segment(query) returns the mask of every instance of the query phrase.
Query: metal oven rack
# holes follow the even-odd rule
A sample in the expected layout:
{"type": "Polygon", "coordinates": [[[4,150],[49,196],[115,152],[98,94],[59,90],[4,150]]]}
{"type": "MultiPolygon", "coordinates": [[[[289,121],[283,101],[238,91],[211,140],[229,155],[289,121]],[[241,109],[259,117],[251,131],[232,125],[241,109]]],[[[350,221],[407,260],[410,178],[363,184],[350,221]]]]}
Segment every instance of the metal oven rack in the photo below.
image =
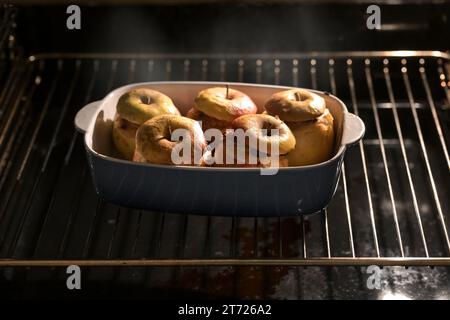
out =
{"type": "Polygon", "coordinates": [[[442,52],[393,51],[379,52],[302,53],[245,55],[65,54],[39,54],[24,60],[14,60],[10,72],[1,74],[0,114],[0,267],[23,266],[64,266],[73,264],[84,266],[271,266],[423,265],[430,266],[450,266],[450,243],[448,233],[450,214],[449,143],[450,55],[442,52]],[[263,218],[229,218],[147,212],[112,205],[97,197],[91,181],[81,136],[75,131],[72,123],[77,110],[88,102],[102,98],[109,90],[127,83],[154,80],[211,80],[266,83],[306,87],[328,91],[341,97],[351,111],[361,116],[368,129],[363,141],[348,151],[336,194],[328,208],[323,212],[308,216],[263,218]]]}

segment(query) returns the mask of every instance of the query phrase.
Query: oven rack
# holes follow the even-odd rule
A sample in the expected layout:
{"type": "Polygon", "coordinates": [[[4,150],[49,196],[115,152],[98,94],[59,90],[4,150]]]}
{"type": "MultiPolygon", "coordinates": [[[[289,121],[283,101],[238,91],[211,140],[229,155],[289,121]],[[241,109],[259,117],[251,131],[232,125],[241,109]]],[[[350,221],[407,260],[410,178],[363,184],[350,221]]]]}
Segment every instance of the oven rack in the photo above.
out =
{"type": "Polygon", "coordinates": [[[437,51],[384,51],[380,52],[326,52],[234,55],[230,54],[121,54],[43,53],[12,61],[10,68],[1,69],[0,112],[0,266],[65,266],[73,264],[87,266],[344,266],[354,265],[450,266],[450,243],[448,233],[450,214],[449,144],[450,54],[437,51]],[[91,179],[81,136],[73,127],[73,117],[81,107],[91,101],[100,99],[111,89],[128,83],[159,80],[187,80],[245,82],[298,86],[328,91],[340,97],[352,112],[361,116],[367,127],[366,138],[348,151],[336,194],[329,206],[322,212],[310,216],[229,218],[147,212],[115,206],[97,197],[91,179]]]}

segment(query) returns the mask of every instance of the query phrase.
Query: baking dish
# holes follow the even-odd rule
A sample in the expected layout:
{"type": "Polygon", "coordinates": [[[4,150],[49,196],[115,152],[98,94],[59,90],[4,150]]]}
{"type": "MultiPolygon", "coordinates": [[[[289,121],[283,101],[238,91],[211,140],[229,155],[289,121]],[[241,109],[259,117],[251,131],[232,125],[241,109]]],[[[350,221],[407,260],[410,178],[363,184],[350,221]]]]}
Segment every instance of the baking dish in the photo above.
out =
{"type": "Polygon", "coordinates": [[[111,135],[112,125],[119,97],[127,91],[141,87],[152,88],[169,96],[183,115],[192,107],[194,99],[198,92],[208,87],[229,85],[233,88],[242,91],[251,97],[261,113],[265,102],[274,93],[291,87],[222,82],[146,82],[123,86],[109,93],[103,100],[90,103],[78,112],[75,119],[75,127],[84,134],[84,142],[92,176],[97,193],[107,201],[127,207],[146,210],[193,214],[235,216],[289,216],[314,213],[326,207],[336,190],[346,149],[361,139],[365,131],[365,126],[360,118],[348,112],[344,103],[336,97],[324,92],[309,90],[322,96],[334,118],[335,134],[335,148],[333,157],[322,163],[308,166],[280,168],[275,175],[262,175],[259,168],[228,168],[206,167],[171,166],[137,163],[120,159],[113,146],[111,135]]]}

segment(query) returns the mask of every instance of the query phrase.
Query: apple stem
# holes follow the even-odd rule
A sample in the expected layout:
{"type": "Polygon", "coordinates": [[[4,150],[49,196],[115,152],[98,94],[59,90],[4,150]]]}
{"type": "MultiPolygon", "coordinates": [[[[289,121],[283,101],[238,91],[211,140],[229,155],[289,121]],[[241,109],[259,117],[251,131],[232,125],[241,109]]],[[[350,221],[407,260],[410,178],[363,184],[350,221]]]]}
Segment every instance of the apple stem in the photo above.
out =
{"type": "Polygon", "coordinates": [[[229,99],[229,84],[226,84],[226,99],[229,99]]]}
{"type": "Polygon", "coordinates": [[[299,92],[295,92],[295,95],[294,93],[296,100],[296,101],[300,101],[301,99],[300,100],[300,96],[299,92]]]}

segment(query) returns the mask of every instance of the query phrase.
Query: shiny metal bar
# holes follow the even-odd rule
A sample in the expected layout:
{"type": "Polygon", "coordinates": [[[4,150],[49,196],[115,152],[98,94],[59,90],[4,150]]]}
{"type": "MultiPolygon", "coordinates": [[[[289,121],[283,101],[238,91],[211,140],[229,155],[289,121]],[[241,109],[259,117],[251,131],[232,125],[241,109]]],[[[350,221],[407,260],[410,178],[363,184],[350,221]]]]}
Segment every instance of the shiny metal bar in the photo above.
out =
{"type": "Polygon", "coordinates": [[[94,259],[62,260],[52,260],[0,259],[0,267],[66,267],[70,265],[76,265],[86,267],[120,267],[143,266],[151,267],[164,266],[168,267],[187,266],[290,266],[366,266],[370,265],[389,266],[450,266],[450,258],[439,258],[435,257],[425,258],[418,257],[398,258],[373,258],[359,257],[355,258],[345,257],[334,257],[330,258],[321,258],[299,259],[295,258],[287,259],[282,259],[278,258],[274,259],[131,259],[127,260],[119,259],[108,260],[94,259]]]}
{"type": "MultiPolygon", "coordinates": [[[[21,123],[25,122],[25,123],[29,122],[29,118],[25,116],[27,111],[28,112],[30,107],[32,98],[36,89],[38,85],[40,85],[42,79],[40,75],[42,73],[45,64],[43,60],[38,63],[37,73],[34,78],[33,85],[26,97],[26,102],[24,106],[21,110],[21,116],[22,120],[15,126],[13,133],[9,140],[6,148],[3,153],[1,160],[0,168],[3,168],[8,156],[9,156],[11,149],[15,149],[17,152],[18,146],[11,146],[15,142],[14,137],[18,134],[21,138],[24,134],[23,129],[19,130],[20,128],[21,123]],[[23,132],[18,133],[18,130],[23,132]]],[[[0,183],[0,189],[2,189],[8,173],[12,163],[11,159],[8,163],[6,171],[2,173],[0,183]]],[[[22,141],[20,137],[17,142],[22,141]]],[[[15,155],[15,152],[12,152],[11,155],[15,155]]]]}
{"type": "Polygon", "coordinates": [[[107,86],[107,91],[109,91],[112,89],[113,85],[116,75],[118,63],[118,60],[112,60],[111,65],[111,77],[109,77],[109,80],[107,86]]]}
{"type": "Polygon", "coordinates": [[[208,61],[207,59],[203,59],[201,65],[202,65],[201,70],[201,79],[202,81],[206,81],[208,73],[208,61]]]}
{"type": "Polygon", "coordinates": [[[253,257],[257,258],[258,256],[258,219],[256,216],[254,219],[254,223],[253,240],[253,248],[251,253],[249,254],[253,255],[253,257]]]}
{"type": "Polygon", "coordinates": [[[441,87],[442,87],[447,98],[447,102],[449,105],[450,107],[450,90],[449,90],[447,82],[448,78],[444,72],[443,68],[443,64],[442,59],[438,59],[437,64],[438,62],[438,66],[437,68],[439,75],[439,79],[441,87]]]}
{"type": "MultiPolygon", "coordinates": [[[[185,254],[186,243],[187,239],[187,230],[189,215],[184,215],[183,220],[183,224],[181,232],[176,243],[177,249],[176,255],[177,259],[183,259],[185,254]]],[[[174,283],[178,282],[183,269],[183,266],[178,266],[174,271],[172,275],[172,282],[174,283]]]]}
{"type": "Polygon", "coordinates": [[[432,190],[433,196],[442,230],[444,235],[447,249],[450,255],[450,241],[442,209],[433,174],[431,168],[423,135],[419,118],[417,112],[415,108],[415,103],[411,87],[407,69],[406,64],[406,59],[403,59],[402,63],[403,67],[401,69],[406,90],[412,113],[414,120],[415,125],[418,136],[421,149],[429,179],[432,190]]]}
{"type": "MultiPolygon", "coordinates": [[[[28,112],[29,102],[28,100],[22,110],[21,110],[19,118],[15,124],[7,143],[3,151],[0,160],[0,191],[4,184],[6,178],[11,168],[12,163],[14,163],[14,158],[15,152],[21,144],[22,139],[24,135],[24,126],[31,120],[26,118],[25,111],[26,109],[28,112]]],[[[33,86],[30,91],[29,96],[27,96],[27,99],[31,98],[34,94],[35,88],[37,87],[33,86]]],[[[0,216],[0,222],[1,220],[1,214],[0,216]]]]}
{"type": "Polygon", "coordinates": [[[66,97],[61,110],[61,114],[55,127],[51,142],[46,154],[43,164],[41,168],[41,172],[45,172],[50,157],[51,155],[60,131],[63,120],[69,106],[69,104],[72,98],[73,92],[77,83],[81,67],[81,60],[77,60],[76,62],[74,75],[71,81],[66,97]]]}
{"type": "MultiPolygon", "coordinates": [[[[139,238],[140,233],[142,224],[142,220],[143,212],[139,210],[137,214],[138,214],[136,224],[135,234],[131,250],[131,256],[135,256],[136,252],[137,245],[139,238]]],[[[154,61],[152,60],[148,60],[147,65],[147,74],[144,78],[144,81],[149,81],[151,78],[153,71],[154,65],[154,61]]],[[[184,80],[189,80],[190,60],[185,58],[184,63],[184,80]]],[[[131,70],[132,71],[132,75],[134,78],[134,71],[136,63],[136,60],[131,60],[135,62],[131,70]]]]}
{"type": "MultiPolygon", "coordinates": [[[[95,230],[99,217],[99,212],[103,204],[103,200],[99,198],[98,197],[96,208],[92,222],[89,228],[89,231],[87,236],[86,239],[83,250],[83,256],[85,259],[88,255],[90,250],[93,234],[93,230],[95,230]]],[[[110,73],[109,80],[106,91],[110,91],[113,85],[115,78],[116,78],[118,62],[117,60],[112,60],[111,63],[110,73]]]]}
{"type": "Polygon", "coordinates": [[[15,18],[17,10],[17,8],[11,8],[11,10],[9,12],[9,16],[6,17],[6,23],[4,29],[5,30],[1,30],[2,39],[0,41],[0,48],[3,48],[5,43],[7,39],[10,39],[11,33],[10,34],[11,28],[14,28],[15,24],[15,18]]]}
{"type": "Polygon", "coordinates": [[[148,73],[147,77],[147,81],[150,81],[151,78],[153,73],[154,67],[154,62],[153,60],[149,60],[148,63],[147,69],[148,73]]]}
{"type": "Polygon", "coordinates": [[[171,80],[172,66],[172,62],[173,61],[170,60],[166,61],[165,69],[166,73],[166,81],[170,81],[171,80]]]}
{"type": "MultiPolygon", "coordinates": [[[[118,227],[120,223],[121,217],[121,208],[119,207],[116,211],[116,212],[114,220],[115,220],[112,233],[108,244],[107,257],[108,259],[111,258],[114,243],[118,227]]],[[[128,83],[132,83],[134,81],[136,68],[136,61],[134,60],[130,60],[128,71],[128,83]]]]}
{"type": "MultiPolygon", "coordinates": [[[[12,194],[12,192],[15,187],[15,184],[9,189],[7,189],[6,194],[7,194],[6,198],[7,198],[6,204],[0,212],[0,222],[8,224],[5,230],[10,230],[11,219],[7,222],[2,222],[6,215],[7,210],[4,208],[6,208],[12,194]]],[[[12,154],[16,154],[19,144],[24,140],[25,134],[25,130],[29,127],[31,122],[29,119],[25,119],[25,122],[23,126],[23,131],[19,132],[17,140],[17,144],[13,146],[12,144],[7,147],[9,148],[13,148],[12,154]]],[[[6,173],[1,176],[0,185],[0,190],[3,187],[7,178],[7,174],[12,167],[13,161],[9,161],[6,167],[6,173]]],[[[6,233],[0,233],[0,249],[4,246],[3,242],[5,237],[6,237],[6,233]]]]}
{"type": "Polygon", "coordinates": [[[399,140],[401,150],[405,168],[407,175],[408,180],[411,194],[413,201],[413,205],[421,236],[422,242],[425,252],[426,257],[429,257],[428,248],[423,227],[418,203],[414,186],[409,166],[409,161],[407,155],[401,126],[399,118],[390,75],[389,66],[388,68],[389,61],[386,59],[384,59],[384,66],[383,70],[387,89],[390,102],[392,106],[392,110],[396,129],[399,140]]]}
{"type": "MultiPolygon", "coordinates": [[[[13,163],[15,162],[14,157],[21,144],[25,135],[26,130],[31,121],[27,116],[27,112],[29,111],[31,100],[34,95],[36,88],[39,84],[36,80],[38,76],[36,76],[34,82],[33,80],[32,85],[25,96],[25,103],[22,107],[19,118],[16,123],[11,134],[7,144],[2,153],[0,160],[0,190],[2,190],[13,163]]],[[[6,213],[6,210],[2,210],[0,213],[0,222],[1,224],[6,213]]],[[[6,234],[0,234],[0,248],[3,243],[4,238],[6,234]]],[[[12,189],[7,197],[8,201],[12,191],[12,189]]],[[[24,97],[20,96],[17,100],[20,100],[24,97]]]]}
{"type": "Polygon", "coordinates": [[[226,67],[227,65],[226,60],[221,60],[220,63],[220,73],[219,80],[223,82],[224,81],[226,81],[226,67]]]}
{"type": "Polygon", "coordinates": [[[238,254],[238,247],[237,249],[238,243],[238,234],[237,230],[239,222],[238,217],[234,216],[232,217],[232,221],[230,233],[230,257],[236,258],[238,254]]]}
{"type": "MultiPolygon", "coordinates": [[[[328,257],[331,257],[330,241],[328,225],[328,212],[326,208],[323,211],[324,222],[325,244],[325,248],[328,257]]],[[[317,71],[316,67],[317,61],[313,58],[310,62],[310,66],[311,84],[313,89],[316,90],[317,88],[317,71]]],[[[302,224],[303,232],[304,230],[304,225],[302,224]]]]}
{"type": "Polygon", "coordinates": [[[113,229],[111,235],[108,245],[107,253],[106,255],[106,259],[111,259],[112,255],[112,252],[114,244],[115,237],[117,232],[118,226],[120,224],[121,216],[121,208],[116,209],[116,213],[114,219],[113,229]]]}
{"type": "Polygon", "coordinates": [[[155,257],[158,258],[160,257],[161,253],[162,241],[162,237],[165,224],[166,214],[167,213],[162,213],[161,215],[159,228],[156,230],[159,230],[158,235],[156,240],[156,244],[155,257]]]}
{"type": "Polygon", "coordinates": [[[131,256],[135,256],[136,252],[137,245],[142,224],[142,211],[139,210],[137,214],[138,214],[136,224],[135,235],[133,241],[133,243],[131,249],[131,256]]]}
{"type": "Polygon", "coordinates": [[[211,236],[211,220],[212,220],[211,216],[208,216],[206,220],[206,227],[205,241],[204,243],[202,256],[205,258],[208,258],[211,254],[211,242],[210,244],[211,236]]]}
{"type": "MultiPolygon", "coordinates": [[[[352,227],[350,207],[349,200],[347,183],[345,170],[345,161],[342,164],[342,173],[341,175],[344,193],[344,199],[346,211],[347,222],[349,233],[349,240],[350,250],[353,257],[355,257],[354,241],[353,236],[353,231],[352,227]]],[[[329,59],[329,75],[331,92],[333,95],[337,95],[337,88],[336,83],[334,66],[335,62],[334,59],[329,59]]]]}
{"type": "MultiPolygon", "coordinates": [[[[155,236],[154,241],[155,245],[149,247],[154,250],[152,251],[154,252],[149,252],[149,255],[153,254],[155,260],[159,260],[159,259],[161,255],[162,237],[165,224],[166,214],[167,213],[161,213],[160,216],[159,226],[155,227],[155,236]]],[[[151,277],[152,271],[152,270],[150,267],[150,269],[146,269],[145,276],[145,282],[146,284],[151,277]]]]}
{"type": "Polygon", "coordinates": [[[263,61],[261,59],[257,59],[256,62],[256,83],[261,83],[262,81],[262,69],[263,61]]]}
{"type": "Polygon", "coordinates": [[[190,61],[189,59],[185,59],[183,65],[184,65],[183,74],[183,79],[184,81],[188,81],[189,80],[190,66],[190,61]]]}
{"type": "Polygon", "coordinates": [[[327,257],[330,258],[331,256],[331,249],[329,236],[328,219],[328,213],[327,209],[324,209],[324,216],[323,214],[324,220],[324,227],[326,242],[326,247],[327,257]]]}
{"type": "Polygon", "coordinates": [[[292,59],[292,83],[294,87],[298,87],[299,83],[298,75],[299,73],[299,66],[298,68],[299,63],[298,59],[292,59]]]}
{"type": "Polygon", "coordinates": [[[301,218],[302,236],[302,246],[303,258],[306,259],[307,257],[307,246],[306,233],[306,229],[305,222],[307,218],[306,217],[302,215],[301,218]]]}
{"type": "Polygon", "coordinates": [[[136,60],[134,59],[132,60],[131,60],[129,65],[128,76],[127,83],[132,83],[134,79],[135,75],[136,67],[136,60]]]}
{"type": "Polygon", "coordinates": [[[335,60],[333,59],[329,59],[328,62],[329,67],[328,70],[330,85],[331,93],[334,95],[338,94],[337,93],[337,89],[336,82],[334,64],[335,66],[335,60]]]}
{"type": "Polygon", "coordinates": [[[280,76],[281,70],[280,65],[280,61],[279,59],[275,59],[274,62],[274,70],[273,68],[274,76],[274,81],[275,85],[279,85],[280,83],[280,76]]]}
{"type": "MultiPolygon", "coordinates": [[[[368,201],[370,218],[372,231],[375,245],[376,253],[377,257],[380,257],[380,252],[376,224],[373,206],[371,195],[371,190],[368,175],[367,165],[366,160],[363,142],[360,140],[359,145],[363,169],[368,201]]],[[[353,63],[351,59],[348,59],[346,63],[347,63],[347,74],[353,108],[354,114],[359,116],[355,85],[353,74],[352,65],[353,63]]]]}
{"type": "MultiPolygon", "coordinates": [[[[74,89],[78,79],[81,66],[81,61],[78,60],[76,63],[74,75],[70,84],[68,92],[62,108],[61,115],[59,119],[56,127],[48,150],[42,167],[41,168],[41,174],[45,171],[50,155],[54,146],[56,142],[56,138],[59,133],[65,113],[67,112],[68,106],[72,98],[74,89]]],[[[48,222],[49,216],[49,209],[45,213],[42,224],[41,224],[36,242],[33,251],[33,256],[35,256],[36,251],[42,239],[43,235],[43,231],[48,222]]],[[[53,201],[50,201],[51,206],[53,203],[53,201]]]]}
{"type": "Polygon", "coordinates": [[[447,61],[442,65],[442,59],[438,59],[438,60],[444,68],[446,73],[447,79],[447,88],[449,88],[450,86],[450,68],[449,61],[447,61]]]}
{"type": "MultiPolygon", "coordinates": [[[[3,127],[0,128],[0,148],[1,148],[5,140],[7,134],[18,112],[18,107],[20,103],[24,97],[24,91],[27,86],[31,76],[33,68],[30,66],[26,67],[25,75],[23,76],[23,80],[18,90],[17,95],[12,104],[11,108],[10,108],[8,116],[5,121],[3,127]]],[[[14,91],[12,88],[10,92],[14,91]]]]}
{"type": "Polygon", "coordinates": [[[95,230],[98,223],[99,217],[99,213],[103,204],[103,202],[99,199],[97,202],[95,210],[93,217],[92,222],[89,227],[89,230],[85,241],[83,246],[82,257],[86,259],[88,256],[90,251],[93,235],[94,237],[94,230],[95,230]]]}
{"type": "Polygon", "coordinates": [[[402,238],[399,225],[395,198],[391,181],[389,169],[387,160],[381,127],[377,106],[374,89],[371,73],[370,66],[370,60],[366,58],[365,63],[365,72],[367,84],[369,91],[370,100],[374,116],[376,129],[378,138],[380,145],[380,149],[382,157],[388,188],[391,202],[392,210],[400,251],[403,258],[404,256],[404,250],[403,245],[402,238]]]}
{"type": "Polygon", "coordinates": [[[316,68],[317,60],[315,59],[311,59],[310,64],[310,72],[312,88],[315,90],[317,90],[317,72],[316,68]]]}
{"type": "Polygon", "coordinates": [[[178,246],[178,250],[177,254],[178,258],[182,258],[184,257],[187,239],[187,229],[189,221],[189,215],[185,215],[183,221],[183,225],[182,230],[179,237],[180,241],[179,240],[177,244],[178,246]]]}
{"type": "Polygon", "coordinates": [[[47,114],[49,106],[51,101],[63,67],[62,59],[58,63],[58,69],[51,87],[45,103],[43,107],[32,135],[24,158],[22,161],[22,163],[16,179],[19,180],[21,179],[23,171],[27,164],[29,156],[33,147],[39,131],[42,125],[44,119],[47,114]]]}
{"type": "Polygon", "coordinates": [[[245,64],[244,60],[240,59],[239,58],[238,65],[238,82],[243,82],[244,80],[244,70],[245,64]]]}
{"type": "MultiPolygon", "coordinates": [[[[75,197],[78,200],[74,202],[76,205],[70,207],[70,214],[65,227],[62,239],[59,246],[58,251],[56,258],[59,259],[63,257],[66,248],[69,235],[72,229],[72,225],[75,220],[77,212],[77,209],[82,189],[77,190],[75,197]]],[[[91,78],[89,82],[87,90],[83,104],[85,105],[90,101],[95,82],[99,69],[99,61],[95,60],[93,64],[93,69],[91,78]]],[[[78,131],[74,130],[71,143],[65,157],[65,164],[66,166],[69,162],[72,154],[76,139],[78,136],[78,131]]],[[[81,182],[82,184],[86,176],[87,167],[84,165],[80,175],[81,182]]]]}
{"type": "Polygon", "coordinates": [[[198,53],[186,54],[182,53],[178,54],[154,53],[114,53],[102,52],[90,53],[62,52],[42,53],[32,56],[36,59],[57,59],[68,58],[75,59],[79,58],[92,59],[162,59],[166,58],[171,59],[182,59],[186,58],[193,59],[200,59],[204,58],[211,59],[271,59],[275,56],[280,59],[307,58],[315,57],[316,58],[332,58],[383,57],[433,57],[437,58],[450,59],[450,53],[441,51],[421,50],[398,50],[394,51],[321,51],[299,52],[285,52],[246,54],[212,54],[198,53]]]}
{"type": "Polygon", "coordinates": [[[15,61],[10,72],[9,72],[1,92],[0,93],[0,120],[1,120],[6,108],[6,104],[4,103],[7,95],[10,95],[13,90],[9,88],[17,82],[20,77],[17,75],[20,63],[19,61],[15,61]]]}
{"type": "Polygon", "coordinates": [[[282,228],[282,224],[281,217],[278,217],[277,226],[278,224],[278,255],[280,258],[283,257],[283,245],[282,228]]]}
{"type": "MultiPolygon", "coordinates": [[[[450,160],[448,151],[444,136],[438,114],[437,113],[433,97],[431,91],[429,83],[426,72],[425,63],[424,58],[419,60],[420,65],[419,70],[424,88],[426,93],[428,103],[439,138],[443,153],[446,160],[448,168],[450,172],[450,160]]],[[[448,94],[448,90],[447,86],[443,86],[447,89],[446,91],[448,94]]],[[[449,105],[450,104],[450,100],[448,100],[449,105]]],[[[442,71],[442,66],[440,68],[442,71]]]]}
{"type": "MultiPolygon", "coordinates": [[[[90,101],[92,93],[92,91],[94,87],[95,80],[99,70],[99,60],[95,60],[93,64],[93,70],[91,78],[88,85],[85,98],[83,102],[83,106],[88,104],[90,101]]],[[[66,166],[69,162],[71,158],[76,139],[77,139],[79,133],[75,128],[74,131],[68,150],[64,159],[64,163],[66,166]]]]}

